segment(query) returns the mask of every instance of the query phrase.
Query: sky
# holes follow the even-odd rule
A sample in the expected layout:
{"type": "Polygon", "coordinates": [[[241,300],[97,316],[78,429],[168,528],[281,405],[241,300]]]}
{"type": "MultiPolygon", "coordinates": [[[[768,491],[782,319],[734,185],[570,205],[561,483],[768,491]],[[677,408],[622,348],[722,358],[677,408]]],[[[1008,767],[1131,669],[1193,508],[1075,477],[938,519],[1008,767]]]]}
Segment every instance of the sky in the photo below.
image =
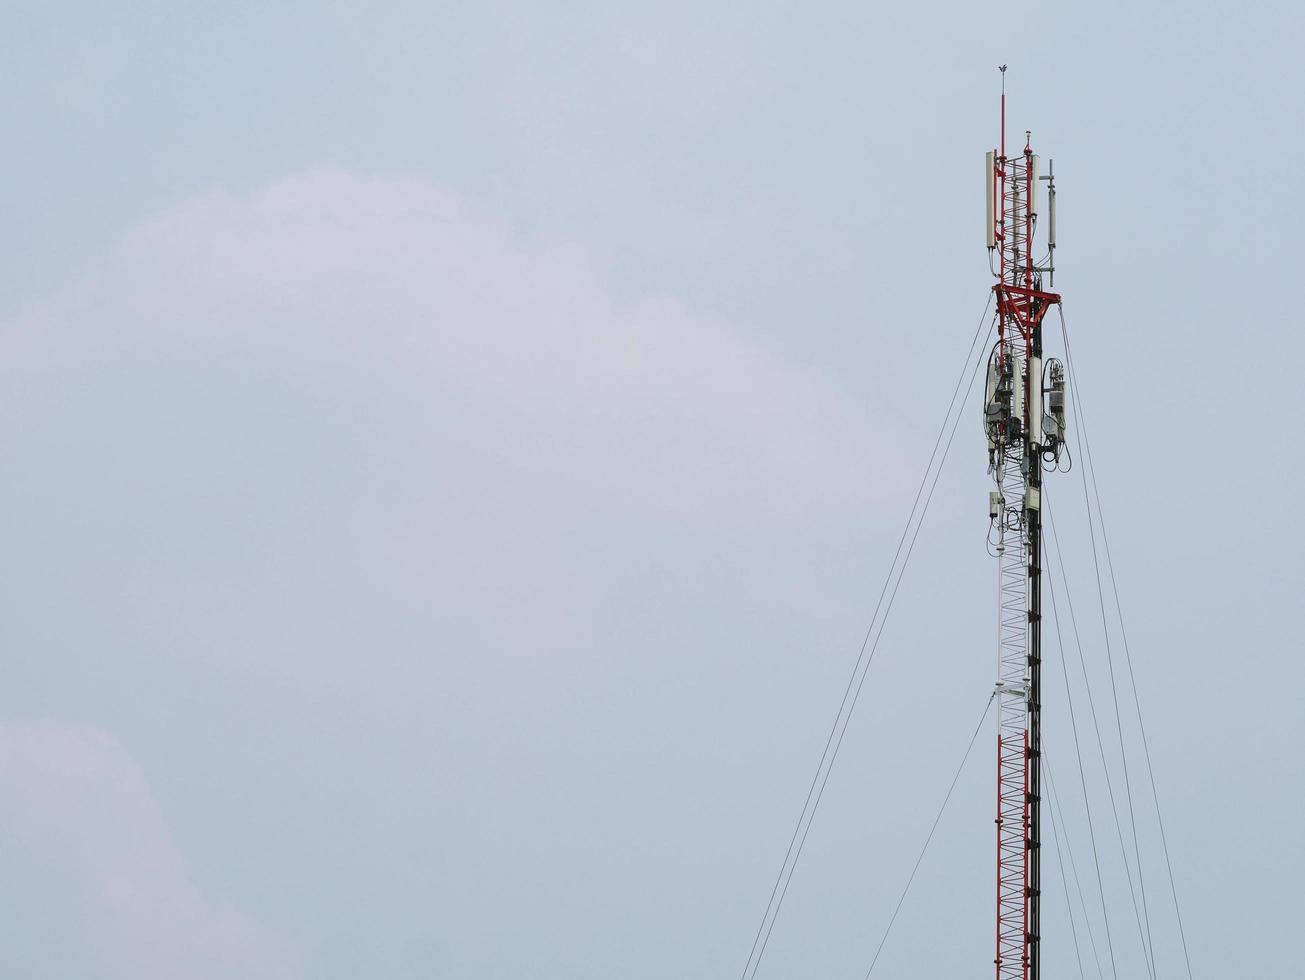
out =
{"type": "MultiPolygon", "coordinates": [[[[7,134],[0,197],[0,971],[35,980],[345,980],[349,978],[719,978],[739,975],[990,287],[983,245],[982,156],[997,141],[997,64],[1007,62],[1011,141],[1027,130],[1058,176],[1058,275],[1088,430],[1194,976],[1296,977],[1305,800],[1301,595],[1300,318],[1290,298],[1299,260],[1303,16],[1296,4],[1135,3],[1020,6],[817,3],[56,3],[8,3],[0,14],[0,123],[7,134]]],[[[975,399],[970,399],[758,977],[863,977],[994,681],[994,561],[985,553],[986,457],[975,399]]],[[[1049,486],[1082,650],[1048,639],[1048,673],[1069,678],[1085,769],[1079,780],[1066,688],[1048,682],[1047,748],[1101,963],[1108,955],[1091,853],[1096,841],[1116,966],[1094,964],[1074,880],[1047,869],[1043,958],[1049,974],[1146,976],[1109,795],[1133,794],[1158,977],[1187,977],[1127,687],[1121,717],[1131,782],[1103,776],[1118,761],[1107,645],[1078,469],[1049,486]]],[[[992,754],[989,716],[886,943],[874,976],[985,976],[992,968],[992,754]]]]}

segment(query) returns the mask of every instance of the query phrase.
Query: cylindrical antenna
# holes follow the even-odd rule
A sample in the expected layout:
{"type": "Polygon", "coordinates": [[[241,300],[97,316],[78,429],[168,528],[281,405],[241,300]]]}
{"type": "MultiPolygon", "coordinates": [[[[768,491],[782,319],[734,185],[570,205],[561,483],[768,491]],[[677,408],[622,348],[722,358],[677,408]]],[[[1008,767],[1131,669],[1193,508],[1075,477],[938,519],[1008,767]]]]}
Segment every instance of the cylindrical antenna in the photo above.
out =
{"type": "Polygon", "coordinates": [[[1056,193],[1054,181],[1054,161],[1049,159],[1048,164],[1048,220],[1049,274],[1049,285],[1054,287],[1054,276],[1055,264],[1054,253],[1056,245],[1056,193]]]}
{"type": "Polygon", "coordinates": [[[1048,236],[1048,246],[1054,250],[1056,243],[1056,213],[1054,175],[1054,161],[1048,160],[1048,207],[1049,211],[1048,236]]]}
{"type": "Polygon", "coordinates": [[[996,188],[995,151],[987,151],[985,171],[986,179],[986,245],[989,250],[994,249],[996,242],[996,188]]]}

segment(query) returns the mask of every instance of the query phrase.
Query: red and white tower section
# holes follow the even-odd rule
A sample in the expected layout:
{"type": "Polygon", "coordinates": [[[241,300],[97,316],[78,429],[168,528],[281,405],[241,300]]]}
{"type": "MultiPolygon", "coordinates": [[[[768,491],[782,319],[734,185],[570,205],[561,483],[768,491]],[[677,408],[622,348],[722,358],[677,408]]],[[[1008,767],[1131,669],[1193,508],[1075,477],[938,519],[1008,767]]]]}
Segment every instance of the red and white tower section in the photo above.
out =
{"type": "Polygon", "coordinates": [[[984,405],[984,422],[994,488],[989,495],[990,547],[997,557],[997,671],[996,932],[995,963],[997,980],[1040,980],[1041,644],[1041,502],[1043,474],[1057,469],[1065,432],[1064,369],[1059,359],[1043,357],[1042,320],[1061,297],[1043,288],[1054,280],[1055,188],[1051,165],[1044,176],[1028,135],[1023,150],[1008,156],[1005,137],[1005,65],[1002,69],[1000,146],[987,154],[987,245],[995,281],[997,340],[989,356],[984,405]]]}

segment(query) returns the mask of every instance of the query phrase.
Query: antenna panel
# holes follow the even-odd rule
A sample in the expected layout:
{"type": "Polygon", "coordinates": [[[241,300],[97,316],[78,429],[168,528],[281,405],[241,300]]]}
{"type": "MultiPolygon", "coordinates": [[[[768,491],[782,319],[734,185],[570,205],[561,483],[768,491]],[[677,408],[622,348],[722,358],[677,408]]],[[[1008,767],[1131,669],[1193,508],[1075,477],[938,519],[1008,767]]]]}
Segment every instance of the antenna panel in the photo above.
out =
{"type": "Polygon", "coordinates": [[[996,188],[995,165],[995,151],[987,151],[986,156],[986,164],[985,168],[986,180],[986,246],[990,249],[994,248],[996,243],[995,232],[995,204],[996,188]]]}

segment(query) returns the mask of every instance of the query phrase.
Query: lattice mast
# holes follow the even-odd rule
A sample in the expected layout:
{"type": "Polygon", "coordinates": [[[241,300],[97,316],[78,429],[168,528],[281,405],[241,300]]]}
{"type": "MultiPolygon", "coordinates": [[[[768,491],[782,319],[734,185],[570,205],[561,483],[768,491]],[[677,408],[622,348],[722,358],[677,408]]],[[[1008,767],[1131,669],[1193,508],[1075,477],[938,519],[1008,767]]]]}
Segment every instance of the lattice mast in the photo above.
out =
{"type": "Polygon", "coordinates": [[[1040,980],[1041,526],[1042,472],[1057,469],[1064,435],[1064,368],[1057,359],[1042,360],[1042,319],[1061,297],[1043,289],[1043,275],[1054,282],[1055,192],[1051,166],[1042,178],[1028,132],[1023,152],[1007,156],[1005,71],[1002,65],[1000,146],[987,154],[987,241],[996,297],[997,340],[989,359],[984,409],[989,458],[995,488],[990,494],[990,544],[998,563],[997,703],[998,707],[997,757],[996,980],[1040,980]],[[1039,236],[1039,183],[1046,183],[1046,232],[1039,236]],[[1044,255],[1037,259],[1039,237],[1044,241],[1044,255]]]}

